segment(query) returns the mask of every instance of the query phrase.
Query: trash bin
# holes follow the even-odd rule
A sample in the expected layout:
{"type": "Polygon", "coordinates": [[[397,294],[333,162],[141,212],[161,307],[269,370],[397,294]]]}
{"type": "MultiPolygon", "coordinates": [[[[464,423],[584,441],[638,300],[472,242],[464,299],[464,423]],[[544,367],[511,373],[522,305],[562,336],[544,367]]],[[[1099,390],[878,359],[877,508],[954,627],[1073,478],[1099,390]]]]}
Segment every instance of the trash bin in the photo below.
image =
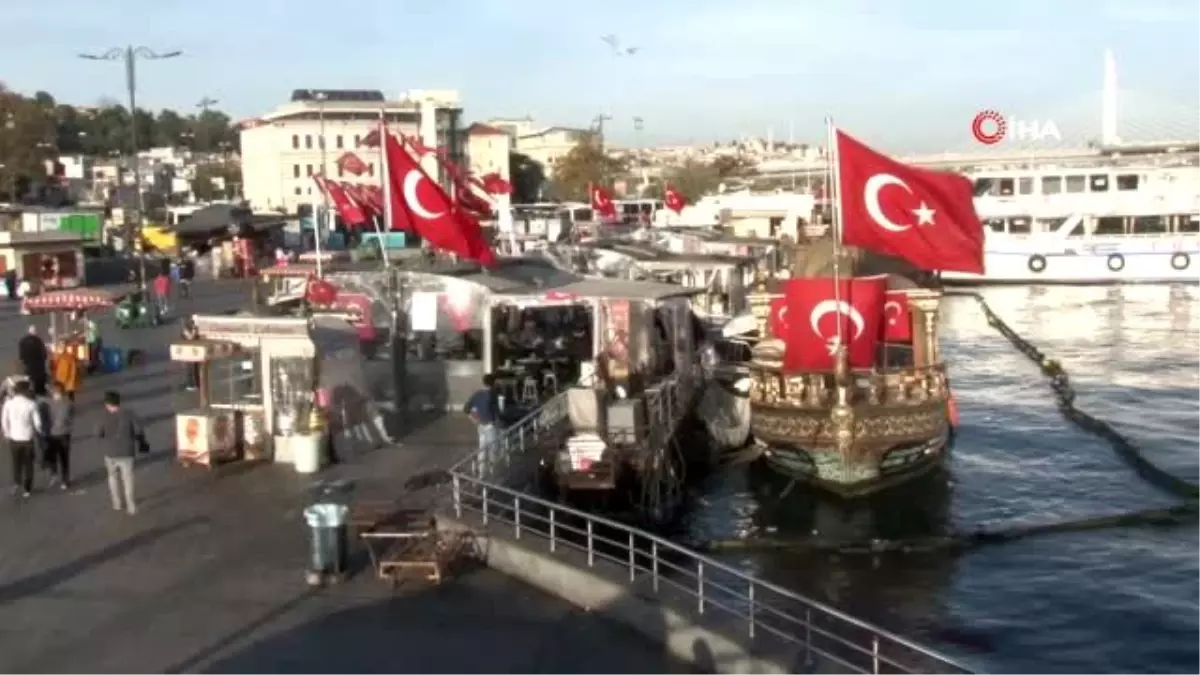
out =
{"type": "Polygon", "coordinates": [[[349,509],[346,505],[334,503],[319,503],[305,508],[304,515],[309,529],[310,541],[310,553],[309,572],[324,575],[341,575],[346,571],[348,564],[347,525],[349,509]]]}
{"type": "Polygon", "coordinates": [[[124,358],[122,350],[117,347],[105,347],[101,349],[101,361],[103,372],[112,373],[118,372],[122,369],[124,358]]]}

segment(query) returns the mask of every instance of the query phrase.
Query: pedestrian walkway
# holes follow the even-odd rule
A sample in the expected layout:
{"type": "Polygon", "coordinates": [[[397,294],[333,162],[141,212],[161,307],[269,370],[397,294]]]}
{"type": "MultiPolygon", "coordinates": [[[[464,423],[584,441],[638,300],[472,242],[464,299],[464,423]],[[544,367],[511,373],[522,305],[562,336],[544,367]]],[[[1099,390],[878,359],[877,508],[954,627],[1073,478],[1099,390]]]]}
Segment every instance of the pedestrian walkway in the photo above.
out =
{"type": "MultiPolygon", "coordinates": [[[[134,370],[88,379],[80,396],[81,412],[74,451],[76,491],[40,490],[27,502],[4,494],[0,501],[0,672],[136,672],[684,672],[659,646],[605,620],[484,568],[436,587],[415,582],[394,591],[365,572],[329,589],[311,589],[303,583],[307,544],[301,510],[309,502],[313,481],[284,467],[232,465],[213,471],[180,468],[173,460],[172,376],[165,345],[177,334],[178,326],[112,333],[123,345],[147,350],[151,362],[134,370]],[[138,468],[139,515],[130,516],[110,510],[100,458],[88,449],[88,438],[102,391],[116,387],[146,422],[153,452],[138,468]]],[[[465,418],[456,416],[414,421],[402,444],[353,457],[317,478],[352,480],[359,497],[395,498],[418,473],[450,464],[472,446],[476,436],[465,418]]],[[[198,283],[196,306],[212,312],[244,296],[233,283],[214,290],[198,283]]],[[[8,308],[0,309],[0,335],[20,335],[25,319],[8,308]]],[[[0,363],[10,357],[8,344],[0,345],[0,363]]],[[[431,499],[430,487],[414,497],[431,499]]]]}

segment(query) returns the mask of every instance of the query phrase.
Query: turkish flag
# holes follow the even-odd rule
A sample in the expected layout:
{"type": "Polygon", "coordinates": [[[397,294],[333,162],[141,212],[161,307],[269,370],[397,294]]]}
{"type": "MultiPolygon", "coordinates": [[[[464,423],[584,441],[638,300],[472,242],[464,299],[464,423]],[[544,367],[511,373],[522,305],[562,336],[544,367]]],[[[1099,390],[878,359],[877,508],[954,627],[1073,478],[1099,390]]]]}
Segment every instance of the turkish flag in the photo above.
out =
{"type": "Polygon", "coordinates": [[[887,342],[911,343],[913,334],[912,325],[912,316],[908,300],[908,293],[903,290],[887,290],[885,299],[883,329],[882,339],[887,342]]]}
{"type": "Polygon", "coordinates": [[[323,178],[319,175],[314,175],[313,177],[319,188],[325,192],[333,203],[338,214],[347,225],[355,226],[364,223],[369,219],[358,205],[352,201],[338,183],[323,178]]]}
{"type": "Polygon", "coordinates": [[[599,214],[602,218],[613,220],[617,218],[617,211],[610,195],[606,189],[600,186],[591,186],[591,205],[594,211],[599,214]]]}
{"type": "Polygon", "coordinates": [[[786,288],[786,325],[788,337],[785,341],[784,369],[790,372],[831,370],[835,365],[834,357],[837,347],[842,344],[846,346],[849,365],[854,368],[869,368],[875,365],[887,288],[886,275],[868,277],[840,278],[836,284],[832,277],[789,279],[786,288]]]}
{"type": "Polygon", "coordinates": [[[494,195],[504,195],[512,193],[512,185],[497,173],[493,172],[485,174],[481,177],[482,188],[489,194],[494,195]]]}
{"type": "Polygon", "coordinates": [[[777,338],[786,340],[788,336],[787,321],[787,302],[786,297],[777,297],[771,299],[769,307],[768,326],[768,330],[770,335],[777,338]]]}
{"type": "Polygon", "coordinates": [[[336,164],[340,169],[353,175],[360,176],[368,170],[367,164],[353,152],[346,152],[336,160],[336,164]]]}
{"type": "Polygon", "coordinates": [[[664,192],[664,202],[666,207],[678,214],[686,207],[687,203],[686,198],[678,192],[672,186],[668,184],[664,192]]]}
{"type": "Polygon", "coordinates": [[[382,215],[382,211],[376,209],[376,205],[373,201],[365,188],[366,186],[342,181],[341,185],[343,189],[352,200],[358,204],[366,215],[371,218],[382,215]]]}
{"type": "Polygon", "coordinates": [[[338,295],[338,291],[336,287],[330,283],[322,279],[311,278],[306,285],[305,296],[310,303],[317,305],[327,305],[332,303],[337,300],[338,295]]]}
{"type": "Polygon", "coordinates": [[[394,222],[402,217],[411,229],[434,247],[486,265],[495,264],[494,255],[484,237],[479,223],[454,205],[444,191],[430,178],[413,158],[391,134],[384,134],[385,151],[394,222]]]}
{"type": "Polygon", "coordinates": [[[953,173],[924,169],[904,164],[881,154],[838,130],[837,134],[838,198],[842,216],[842,242],[846,244],[901,258],[924,270],[949,270],[980,274],[984,273],[983,252],[984,230],[973,204],[973,186],[967,178],[953,173]]]}

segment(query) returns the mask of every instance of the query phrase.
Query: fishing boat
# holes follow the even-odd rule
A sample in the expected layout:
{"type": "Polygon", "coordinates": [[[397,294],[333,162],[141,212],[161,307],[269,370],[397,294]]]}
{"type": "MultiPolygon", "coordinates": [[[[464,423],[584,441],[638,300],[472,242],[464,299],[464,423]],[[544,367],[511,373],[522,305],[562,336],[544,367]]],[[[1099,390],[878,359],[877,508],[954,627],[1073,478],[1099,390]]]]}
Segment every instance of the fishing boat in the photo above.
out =
{"type": "MultiPolygon", "coordinates": [[[[853,326],[888,326],[875,351],[875,360],[869,368],[851,367],[844,342],[851,342],[858,333],[834,344],[833,368],[798,372],[784,367],[787,346],[770,325],[781,318],[782,294],[761,276],[749,298],[758,336],[768,336],[753,344],[745,383],[751,411],[751,432],[766,466],[785,476],[848,498],[874,493],[934,469],[943,463],[951,436],[950,393],[938,343],[938,315],[942,297],[939,291],[920,288],[901,274],[872,275],[887,280],[887,298],[876,317],[855,317],[853,326]]],[[[813,246],[793,256],[792,279],[819,279],[832,273],[832,241],[829,246],[813,246]]],[[[838,265],[848,277],[866,278],[872,257],[844,248],[838,265]]],[[[841,301],[834,304],[822,303],[801,319],[819,331],[824,314],[857,311],[841,301]]]]}

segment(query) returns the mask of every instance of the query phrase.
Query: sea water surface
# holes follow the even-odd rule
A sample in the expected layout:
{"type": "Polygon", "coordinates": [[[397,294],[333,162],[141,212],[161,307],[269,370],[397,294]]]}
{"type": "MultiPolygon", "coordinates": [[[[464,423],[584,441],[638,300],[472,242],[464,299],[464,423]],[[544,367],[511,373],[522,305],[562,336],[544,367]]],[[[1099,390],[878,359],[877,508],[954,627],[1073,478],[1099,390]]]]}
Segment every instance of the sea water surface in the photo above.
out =
{"type": "MultiPolygon", "coordinates": [[[[778,584],[791,587],[963,659],[972,669],[989,672],[1198,672],[1199,538],[1195,522],[1175,527],[1141,527],[1052,534],[950,554],[898,554],[875,558],[829,556],[782,551],[749,551],[718,556],[778,584]]],[[[1106,515],[1173,504],[1176,500],[1140,479],[1105,442],[1071,426],[1059,414],[1047,383],[1033,364],[990,327],[972,298],[948,298],[942,317],[942,346],[962,420],[947,475],[916,483],[889,496],[853,507],[813,495],[757,468],[726,471],[705,482],[686,526],[695,539],[738,537],[898,537],[1106,515]]],[[[1200,436],[1200,304],[1196,287],[1023,287],[984,289],[983,296],[1012,327],[1068,369],[1081,408],[1113,424],[1135,442],[1153,462],[1190,481],[1198,481],[1200,436]]]]}

